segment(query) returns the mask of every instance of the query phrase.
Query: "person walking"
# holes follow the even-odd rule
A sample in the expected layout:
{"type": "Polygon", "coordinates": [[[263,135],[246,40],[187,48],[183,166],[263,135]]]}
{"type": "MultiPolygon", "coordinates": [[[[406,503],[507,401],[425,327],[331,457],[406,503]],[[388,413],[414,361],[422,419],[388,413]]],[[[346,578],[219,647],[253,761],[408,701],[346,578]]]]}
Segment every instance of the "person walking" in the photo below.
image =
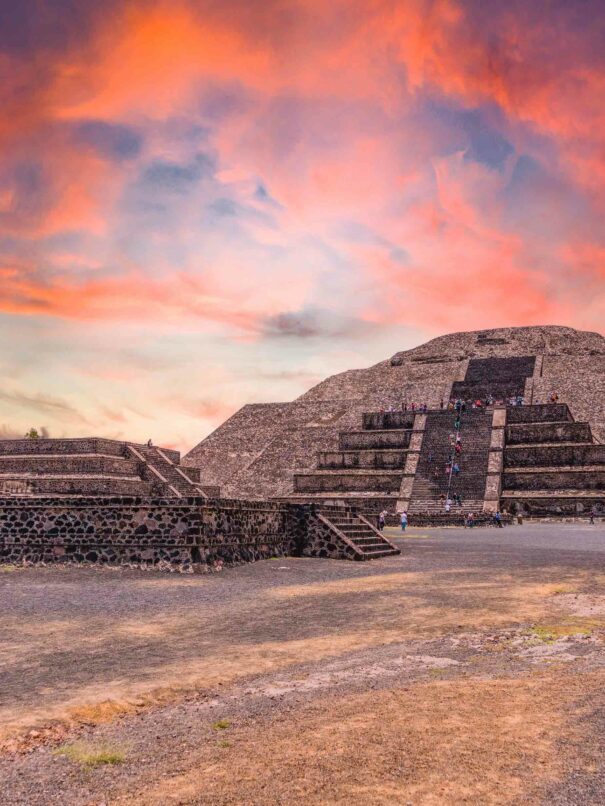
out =
{"type": "Polygon", "coordinates": [[[502,519],[501,514],[499,510],[497,510],[494,516],[494,520],[497,527],[502,528],[503,528],[502,519]]]}
{"type": "Polygon", "coordinates": [[[401,514],[400,518],[401,528],[402,532],[405,532],[408,522],[408,518],[407,513],[408,512],[404,511],[401,514]]]}
{"type": "Polygon", "coordinates": [[[386,510],[382,510],[384,511],[381,511],[378,517],[378,527],[381,532],[382,532],[385,526],[387,514],[388,514],[386,510]]]}

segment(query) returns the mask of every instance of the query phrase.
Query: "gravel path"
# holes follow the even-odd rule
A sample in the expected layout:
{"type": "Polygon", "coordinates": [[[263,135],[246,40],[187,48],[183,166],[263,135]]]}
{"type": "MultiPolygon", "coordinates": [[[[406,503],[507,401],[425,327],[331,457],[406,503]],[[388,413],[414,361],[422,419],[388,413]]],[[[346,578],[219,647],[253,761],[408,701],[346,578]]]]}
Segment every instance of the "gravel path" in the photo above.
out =
{"type": "Polygon", "coordinates": [[[13,804],[222,803],[599,803],[604,801],[605,673],[605,529],[586,525],[534,524],[504,529],[411,530],[401,542],[402,556],[361,564],[324,560],[280,559],[228,570],[214,576],[189,577],[104,569],[50,568],[0,572],[1,639],[0,736],[0,802],[13,804]],[[81,749],[111,749],[123,754],[123,763],[88,765],[56,752],[75,743],[81,749]]]}

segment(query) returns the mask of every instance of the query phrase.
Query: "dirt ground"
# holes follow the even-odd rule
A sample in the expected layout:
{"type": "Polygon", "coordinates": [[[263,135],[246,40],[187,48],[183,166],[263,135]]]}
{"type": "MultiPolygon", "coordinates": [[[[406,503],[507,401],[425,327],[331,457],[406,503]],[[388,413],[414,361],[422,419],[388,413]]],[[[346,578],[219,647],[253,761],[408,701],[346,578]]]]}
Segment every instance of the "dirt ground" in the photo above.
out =
{"type": "Polygon", "coordinates": [[[207,576],[184,576],[99,568],[0,568],[0,803],[15,804],[348,804],[593,804],[605,802],[605,528],[586,524],[533,524],[502,529],[410,530],[403,539],[392,529],[403,555],[365,563],[304,559],[266,561],[207,576]]]}

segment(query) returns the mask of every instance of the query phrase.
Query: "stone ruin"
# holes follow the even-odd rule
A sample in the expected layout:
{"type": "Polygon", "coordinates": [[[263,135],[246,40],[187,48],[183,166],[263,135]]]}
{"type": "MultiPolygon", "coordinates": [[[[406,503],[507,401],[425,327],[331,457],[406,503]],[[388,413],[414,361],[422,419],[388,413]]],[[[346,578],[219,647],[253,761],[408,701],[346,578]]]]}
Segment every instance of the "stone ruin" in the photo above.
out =
{"type": "Polygon", "coordinates": [[[220,493],[216,486],[200,484],[200,474],[198,468],[181,466],[180,452],[165,448],[100,438],[52,439],[0,439],[0,496],[27,496],[42,497],[102,495],[106,496],[173,497],[179,498],[188,496],[219,497],[220,493]]]}
{"type": "Polygon", "coordinates": [[[414,523],[443,520],[445,494],[460,495],[463,504],[452,506],[452,515],[495,512],[498,508],[537,516],[574,515],[605,511],[605,340],[601,335],[560,327],[526,327],[445,335],[364,370],[351,370],[325,380],[292,403],[253,404],[243,408],[184,457],[184,465],[198,467],[204,483],[220,485],[228,495],[251,499],[272,498],[291,502],[354,506],[371,517],[384,508],[393,513],[406,509],[414,523]],[[450,398],[485,399],[489,396],[502,404],[465,411],[461,432],[463,439],[462,472],[451,481],[443,468],[451,452],[450,441],[454,417],[445,407],[450,398]],[[525,406],[509,406],[507,402],[522,395],[525,406]],[[426,404],[427,412],[409,409],[426,404]],[[555,392],[559,404],[547,403],[555,392]]]}
{"type": "Polygon", "coordinates": [[[170,449],[104,439],[0,440],[0,522],[0,563],[103,563],[184,571],[205,571],[261,558],[291,555],[367,560],[400,552],[375,526],[376,513],[408,511],[411,523],[457,523],[470,511],[487,522],[497,510],[540,517],[605,514],[605,338],[561,327],[531,327],[446,335],[364,370],[353,370],[328,378],[292,403],[253,404],[244,407],[182,459],[170,449]],[[451,456],[455,413],[446,407],[450,399],[489,399],[494,403],[477,409],[469,405],[461,418],[461,471],[457,476],[444,471],[451,456]],[[461,501],[444,514],[446,494],[461,501]],[[507,405],[516,397],[524,398],[524,406],[507,405]]]}
{"type": "Polygon", "coordinates": [[[58,563],[103,564],[184,572],[204,572],[220,570],[223,566],[280,556],[301,556],[365,561],[401,552],[362,515],[349,509],[325,507],[320,512],[311,506],[276,502],[174,497],[167,498],[105,497],[27,497],[0,498],[0,563],[45,565],[58,563]]]}

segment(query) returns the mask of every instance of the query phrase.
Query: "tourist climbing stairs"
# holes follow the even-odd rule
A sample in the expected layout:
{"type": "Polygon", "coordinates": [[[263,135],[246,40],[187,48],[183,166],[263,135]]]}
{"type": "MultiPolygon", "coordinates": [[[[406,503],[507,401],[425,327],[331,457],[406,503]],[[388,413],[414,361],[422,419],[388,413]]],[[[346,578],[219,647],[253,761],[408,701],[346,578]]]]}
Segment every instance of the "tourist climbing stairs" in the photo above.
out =
{"type": "Polygon", "coordinates": [[[451,501],[451,514],[477,513],[482,511],[485,491],[491,434],[492,410],[472,409],[461,414],[459,433],[455,429],[456,412],[450,410],[430,411],[427,415],[423,440],[412,491],[409,514],[443,514],[448,494],[451,501]],[[460,434],[462,451],[453,457],[460,467],[460,474],[449,473],[446,468],[452,458],[456,432],[460,434]],[[461,506],[453,502],[458,495],[462,500],[461,506]]]}
{"type": "Polygon", "coordinates": [[[318,512],[325,524],[331,528],[340,539],[344,539],[355,547],[357,555],[356,559],[368,560],[402,553],[399,549],[391,542],[363,516],[354,509],[339,507],[322,507],[318,512]]]}

